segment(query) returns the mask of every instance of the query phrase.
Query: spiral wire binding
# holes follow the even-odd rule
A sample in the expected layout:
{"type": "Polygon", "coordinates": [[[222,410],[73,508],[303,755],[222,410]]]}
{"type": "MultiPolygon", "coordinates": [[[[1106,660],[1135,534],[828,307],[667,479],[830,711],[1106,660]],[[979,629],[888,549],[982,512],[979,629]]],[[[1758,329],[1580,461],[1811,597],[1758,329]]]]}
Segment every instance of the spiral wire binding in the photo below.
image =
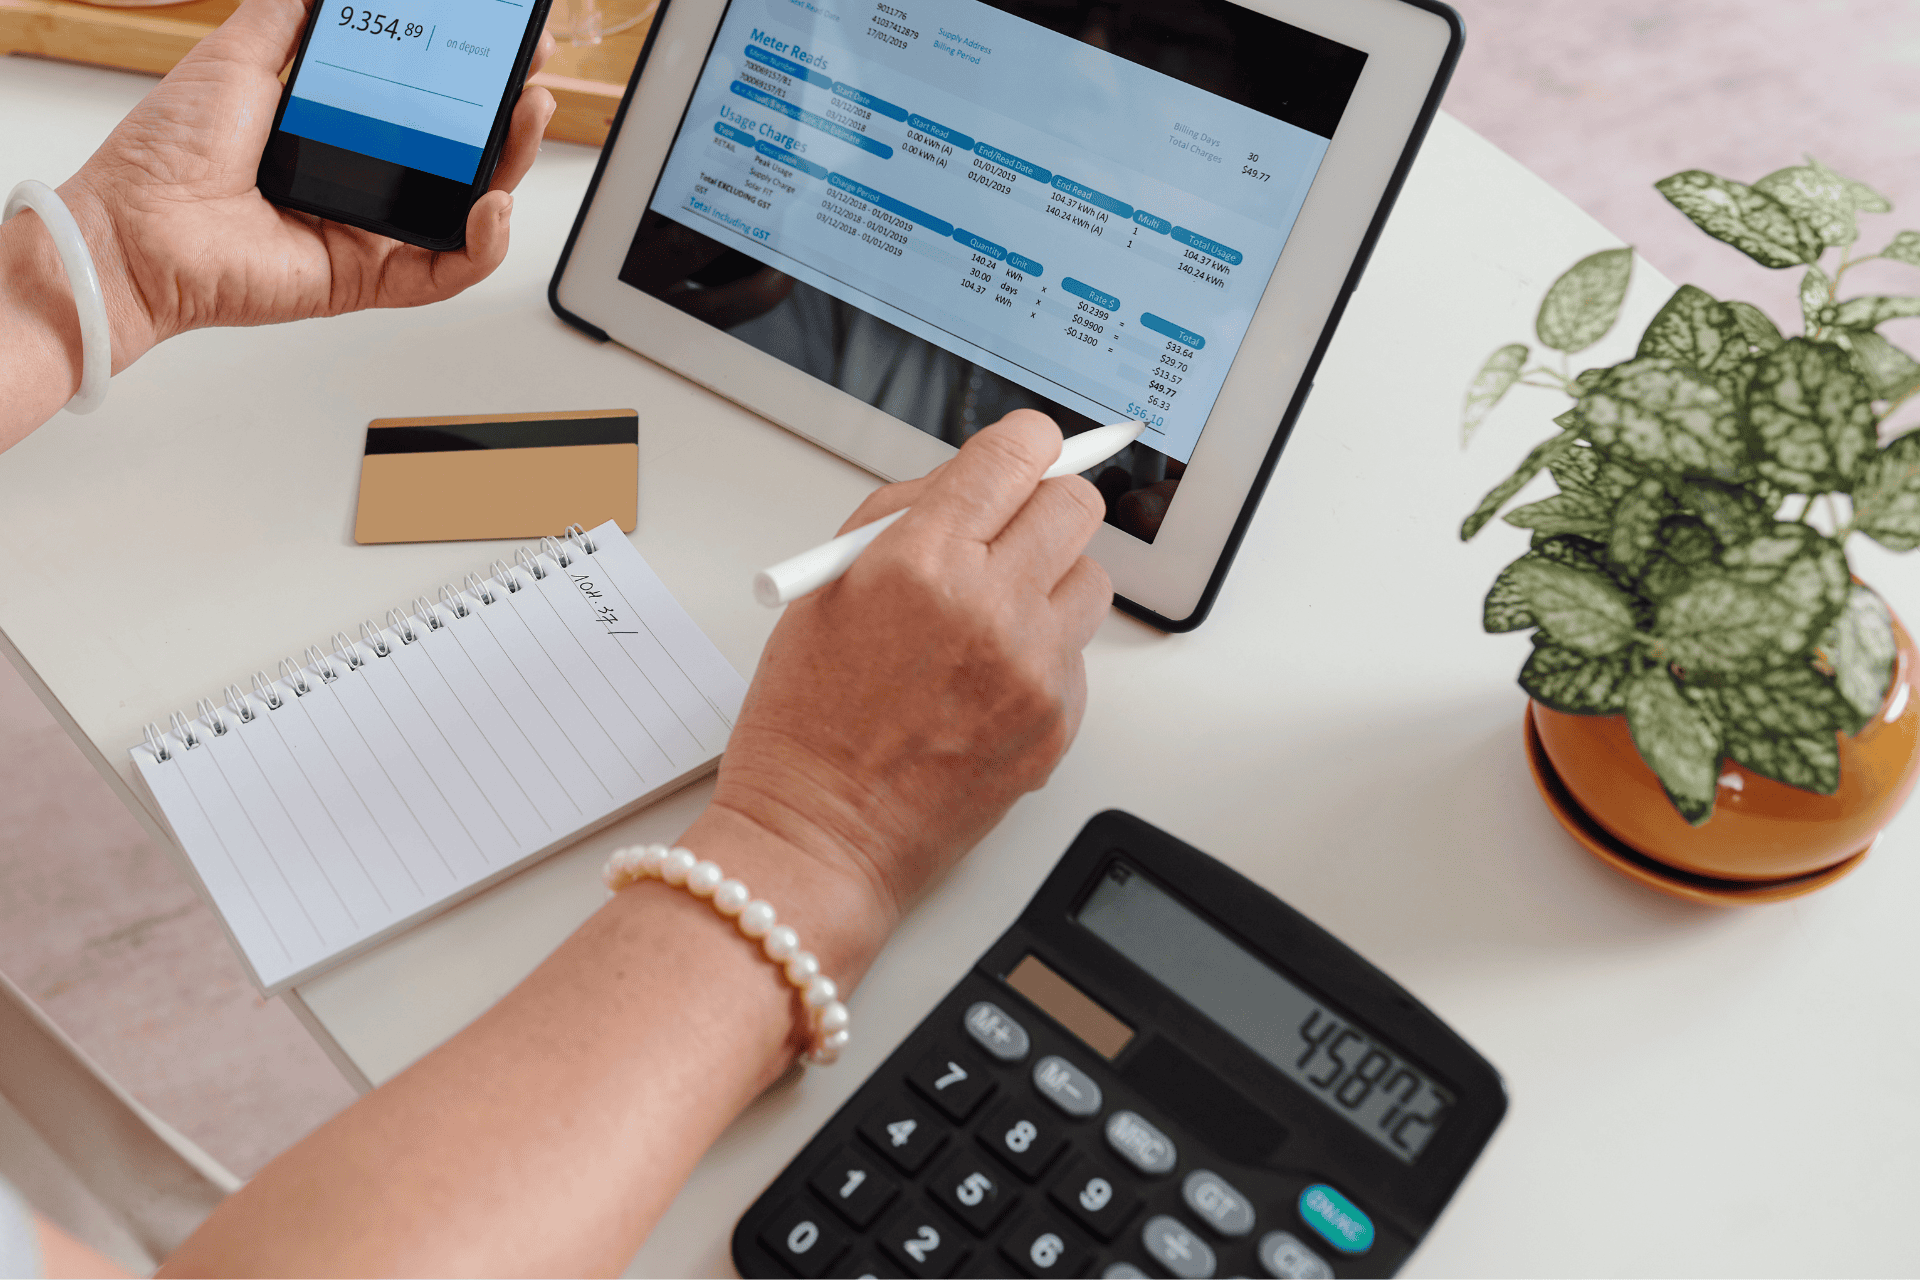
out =
{"type": "Polygon", "coordinates": [[[201,745],[201,741],[189,720],[182,713],[175,711],[171,716],[171,725],[175,735],[182,743],[185,750],[191,750],[201,745]]]}
{"type": "Polygon", "coordinates": [[[328,659],[324,651],[315,645],[308,645],[303,654],[306,660],[306,666],[314,670],[320,677],[323,684],[333,683],[340,678],[340,674],[328,659]]]}
{"type": "Polygon", "coordinates": [[[365,659],[360,653],[355,643],[349,635],[343,631],[338,631],[333,635],[334,655],[346,663],[349,671],[356,671],[365,664],[365,659]]]}
{"type": "Polygon", "coordinates": [[[296,697],[302,697],[311,692],[311,686],[306,677],[304,669],[291,658],[281,659],[278,668],[281,678],[293,692],[296,697]]]}
{"type": "MultiPolygon", "coordinates": [[[[359,644],[344,631],[334,633],[332,655],[315,644],[303,649],[304,662],[285,657],[277,663],[278,680],[259,670],[252,678],[253,697],[237,684],[228,684],[223,691],[226,709],[239,724],[251,724],[258,716],[253,699],[275,712],[287,704],[278,689],[282,685],[298,699],[314,691],[307,672],[312,671],[324,685],[338,681],[343,673],[332,659],[338,658],[349,673],[367,665],[358,645],[363,642],[377,657],[388,657],[394,652],[386,633],[396,635],[402,645],[417,643],[422,635],[416,620],[429,632],[449,625],[440,612],[442,606],[457,619],[473,616],[468,597],[490,606],[500,599],[491,583],[512,595],[526,588],[519,571],[523,570],[536,582],[548,576],[542,556],[565,568],[572,564],[576,555],[591,556],[598,549],[589,531],[574,523],[559,538],[544,536],[536,549],[524,545],[517,549],[512,563],[497,557],[486,575],[470,571],[463,581],[464,590],[448,583],[440,588],[437,602],[425,595],[415,597],[408,611],[388,609],[384,630],[369,619],[361,624],[359,644]]],[[[194,720],[177,711],[170,714],[168,728],[151,721],[143,729],[143,743],[158,763],[173,760],[176,753],[166,744],[169,732],[187,751],[206,743],[194,720]]],[[[215,701],[203,697],[196,702],[197,716],[214,738],[226,735],[232,727],[215,701]]]]}
{"type": "Polygon", "coordinates": [[[215,737],[222,736],[229,730],[215,703],[209,698],[200,698],[195,705],[200,719],[207,724],[215,737]]]}

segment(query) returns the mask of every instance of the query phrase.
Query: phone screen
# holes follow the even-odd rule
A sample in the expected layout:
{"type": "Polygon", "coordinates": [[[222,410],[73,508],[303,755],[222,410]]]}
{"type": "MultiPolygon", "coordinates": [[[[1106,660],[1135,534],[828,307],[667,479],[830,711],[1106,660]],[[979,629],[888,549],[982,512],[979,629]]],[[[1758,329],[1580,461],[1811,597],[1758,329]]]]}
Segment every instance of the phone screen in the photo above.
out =
{"type": "Polygon", "coordinates": [[[530,16],[531,0],[399,0],[395,11],[352,4],[328,4],[321,0],[321,9],[279,127],[285,132],[469,185],[475,179],[530,16]]]}

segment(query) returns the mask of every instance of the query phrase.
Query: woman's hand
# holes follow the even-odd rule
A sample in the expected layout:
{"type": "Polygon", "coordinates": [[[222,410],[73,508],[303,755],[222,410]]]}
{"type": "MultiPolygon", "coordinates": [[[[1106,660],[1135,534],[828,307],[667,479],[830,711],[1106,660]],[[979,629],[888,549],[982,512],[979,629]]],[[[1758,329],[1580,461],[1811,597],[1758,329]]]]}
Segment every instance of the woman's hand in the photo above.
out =
{"type": "MultiPolygon", "coordinates": [[[[281,96],[280,75],[296,49],[308,8],[302,0],[246,0],[227,21],[203,40],[136,106],[81,169],[59,189],[87,241],[104,292],[116,374],[166,338],[192,328],[273,323],[373,307],[415,306],[453,296],[492,273],[507,253],[510,192],[531,166],[555,101],[544,88],[527,88],[518,99],[492,187],[469,212],[464,250],[437,253],[270,205],[256,187],[257,170],[281,96]]],[[[0,227],[0,348],[9,358],[0,369],[0,452],[41,424],[78,390],[83,363],[77,315],[61,261],[37,215],[26,213],[0,227]]],[[[531,64],[537,71],[553,48],[544,34],[531,64]]]]}
{"type": "Polygon", "coordinates": [[[709,818],[756,827],[825,867],[842,907],[836,921],[885,937],[905,905],[993,826],[1020,795],[1042,786],[1078,730],[1086,699],[1082,651],[1112,603],[1109,576],[1082,552],[1103,517],[1103,502],[1094,487],[1078,476],[1038,482],[1059,453],[1061,434],[1046,416],[1023,409],[981,432],[929,478],[879,489],[847,522],[849,530],[909,504],[913,510],[878,538],[841,580],[791,605],[768,642],[722,764],[709,818]]]}
{"type": "MultiPolygon", "coordinates": [[[[437,253],[271,205],[256,188],[256,172],[282,93],[279,74],[294,54],[308,10],[301,0],[246,0],[225,23],[199,43],[125,119],[61,192],[80,223],[102,277],[113,327],[116,372],[163,339],[196,327],[265,324],[375,307],[413,306],[451,297],[492,273],[507,253],[510,193],[531,166],[555,101],[537,86],[521,93],[491,190],[470,210],[464,250],[437,253]]],[[[544,35],[532,64],[537,71],[553,47],[544,35]]]]}
{"type": "MultiPolygon", "coordinates": [[[[706,902],[652,880],[617,893],[528,978],[472,1024],[280,1156],[219,1208],[163,1267],[163,1274],[615,1274],[624,1267],[722,1129],[806,1047],[801,1006],[778,970],[706,902]]],[[[1081,553],[1101,519],[1101,498],[1078,476],[1038,483],[1061,441],[1047,417],[1023,410],[982,432],[928,479],[880,490],[848,522],[853,526],[913,503],[838,583],[791,605],[769,641],[724,757],[714,801],[682,841],[766,898],[846,991],[870,962],[907,901],[990,828],[1021,793],[1042,785],[1077,729],[1086,697],[1081,653],[1112,597],[1105,571],[1081,553]]]]}

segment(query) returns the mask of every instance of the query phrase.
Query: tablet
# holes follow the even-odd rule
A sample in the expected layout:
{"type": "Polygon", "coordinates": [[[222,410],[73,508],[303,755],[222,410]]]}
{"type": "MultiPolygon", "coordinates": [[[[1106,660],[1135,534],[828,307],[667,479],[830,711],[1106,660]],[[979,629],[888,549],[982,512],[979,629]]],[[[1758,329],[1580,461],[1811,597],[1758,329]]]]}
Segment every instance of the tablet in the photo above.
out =
{"type": "Polygon", "coordinates": [[[1187,630],[1206,616],[1459,53],[1463,31],[1452,9],[1430,0],[664,0],[549,291],[556,313],[598,337],[614,339],[890,480],[922,475],[978,429],[1019,406],[1047,411],[1068,434],[1127,417],[1148,424],[1141,441],[1091,474],[1109,514],[1089,550],[1110,572],[1121,607],[1167,630],[1187,630]]]}

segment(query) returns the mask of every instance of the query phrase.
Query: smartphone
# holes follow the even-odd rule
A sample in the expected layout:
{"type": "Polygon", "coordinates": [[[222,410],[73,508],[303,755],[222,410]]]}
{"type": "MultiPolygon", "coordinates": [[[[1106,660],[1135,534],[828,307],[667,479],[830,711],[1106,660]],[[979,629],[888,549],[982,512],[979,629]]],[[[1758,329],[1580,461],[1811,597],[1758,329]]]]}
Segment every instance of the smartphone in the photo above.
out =
{"type": "Polygon", "coordinates": [[[259,167],[258,188],[271,202],[437,251],[462,247],[468,212],[490,183],[505,141],[509,120],[545,21],[550,0],[315,0],[259,167]]]}

